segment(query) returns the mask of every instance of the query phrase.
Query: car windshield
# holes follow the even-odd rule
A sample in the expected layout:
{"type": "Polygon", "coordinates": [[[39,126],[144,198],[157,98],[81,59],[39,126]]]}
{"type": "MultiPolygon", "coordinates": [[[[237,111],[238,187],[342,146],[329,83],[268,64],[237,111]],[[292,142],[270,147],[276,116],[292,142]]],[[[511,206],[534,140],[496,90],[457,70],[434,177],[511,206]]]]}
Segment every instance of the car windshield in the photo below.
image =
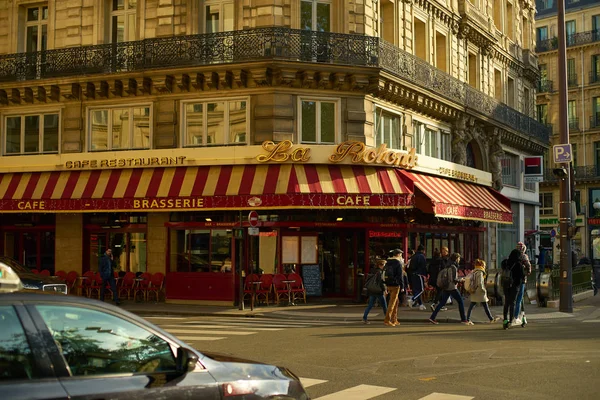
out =
{"type": "Polygon", "coordinates": [[[31,271],[27,268],[16,261],[10,258],[6,257],[0,257],[0,263],[4,264],[11,268],[17,273],[30,273],[31,271]]]}

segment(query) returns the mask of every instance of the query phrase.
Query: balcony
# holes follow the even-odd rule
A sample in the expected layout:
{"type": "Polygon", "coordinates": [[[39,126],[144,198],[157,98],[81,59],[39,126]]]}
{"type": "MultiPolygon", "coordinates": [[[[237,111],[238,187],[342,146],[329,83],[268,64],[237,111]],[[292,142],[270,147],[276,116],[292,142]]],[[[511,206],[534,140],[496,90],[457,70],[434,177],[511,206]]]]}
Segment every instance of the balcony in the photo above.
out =
{"type": "MultiPolygon", "coordinates": [[[[594,31],[589,31],[577,33],[570,35],[566,36],[566,46],[569,47],[582,46],[580,45],[590,44],[595,42],[600,41],[600,30],[592,30],[594,31]]],[[[536,46],[536,53],[540,53],[555,50],[558,48],[558,37],[548,39],[539,41],[536,46]]]]}
{"type": "Polygon", "coordinates": [[[273,61],[288,61],[321,64],[380,68],[398,78],[434,92],[450,101],[480,113],[510,128],[547,143],[549,139],[549,132],[545,126],[474,88],[391,44],[371,36],[310,31],[273,27],[207,34],[165,37],[120,43],[49,50],[38,52],[0,55],[0,82],[35,81],[40,79],[149,71],[170,68],[190,68],[209,65],[273,61]]]}
{"type": "Polygon", "coordinates": [[[574,87],[578,86],[578,79],[577,74],[569,74],[567,78],[567,82],[569,87],[574,87]]]}
{"type": "Polygon", "coordinates": [[[590,71],[589,76],[589,84],[596,84],[600,83],[600,71],[590,71]]]}
{"type": "MultiPolygon", "coordinates": [[[[575,182],[580,182],[586,180],[600,180],[600,166],[578,166],[574,168],[574,178],[575,182]]],[[[543,178],[545,182],[551,182],[558,183],[558,179],[553,173],[553,169],[545,169],[543,178]]]]}
{"type": "Polygon", "coordinates": [[[543,79],[538,82],[538,93],[552,93],[553,91],[553,81],[551,80],[543,79]]]}
{"type": "Polygon", "coordinates": [[[569,129],[571,131],[579,131],[579,119],[575,117],[572,117],[568,119],[569,129]]]}
{"type": "Polygon", "coordinates": [[[600,113],[596,113],[596,115],[594,115],[590,116],[590,129],[596,129],[600,128],[600,113]]]}

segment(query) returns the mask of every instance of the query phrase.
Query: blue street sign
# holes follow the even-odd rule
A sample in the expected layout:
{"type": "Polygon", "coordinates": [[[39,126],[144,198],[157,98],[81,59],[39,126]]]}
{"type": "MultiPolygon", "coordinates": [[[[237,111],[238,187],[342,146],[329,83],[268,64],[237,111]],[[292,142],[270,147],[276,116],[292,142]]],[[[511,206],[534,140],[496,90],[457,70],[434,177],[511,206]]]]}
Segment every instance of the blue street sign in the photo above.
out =
{"type": "Polygon", "coordinates": [[[572,153],[571,144],[559,144],[553,146],[554,162],[557,163],[568,163],[572,162],[572,153]]]}
{"type": "Polygon", "coordinates": [[[550,233],[551,238],[554,238],[555,237],[557,233],[555,229],[552,229],[550,233]]]}

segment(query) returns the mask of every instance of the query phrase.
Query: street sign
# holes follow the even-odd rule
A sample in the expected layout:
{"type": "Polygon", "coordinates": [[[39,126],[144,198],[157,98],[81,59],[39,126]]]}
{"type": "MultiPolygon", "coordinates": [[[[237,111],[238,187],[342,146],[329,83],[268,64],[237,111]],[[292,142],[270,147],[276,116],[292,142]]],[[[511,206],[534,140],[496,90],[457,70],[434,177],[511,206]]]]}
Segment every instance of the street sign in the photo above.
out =
{"type": "Polygon", "coordinates": [[[259,236],[259,228],[255,227],[249,227],[248,230],[248,234],[251,236],[259,236]]]}
{"type": "Polygon", "coordinates": [[[559,144],[553,146],[554,162],[557,163],[568,163],[572,162],[572,151],[571,144],[559,144]]]}
{"type": "Polygon", "coordinates": [[[250,211],[248,215],[248,221],[251,227],[256,227],[258,224],[259,218],[259,214],[255,211],[250,211]]]}
{"type": "Polygon", "coordinates": [[[524,176],[524,182],[526,183],[543,182],[543,176],[524,176]]]}
{"type": "Polygon", "coordinates": [[[553,239],[555,237],[557,233],[555,229],[552,229],[550,233],[550,235],[553,239]]]}

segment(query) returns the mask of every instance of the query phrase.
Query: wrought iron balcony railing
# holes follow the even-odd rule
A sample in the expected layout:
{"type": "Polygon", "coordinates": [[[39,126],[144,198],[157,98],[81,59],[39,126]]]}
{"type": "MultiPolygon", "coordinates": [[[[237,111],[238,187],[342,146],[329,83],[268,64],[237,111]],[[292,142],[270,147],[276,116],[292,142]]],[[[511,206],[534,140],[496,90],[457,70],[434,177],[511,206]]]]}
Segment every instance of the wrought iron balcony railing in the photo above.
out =
{"type": "MultiPolygon", "coordinates": [[[[574,178],[576,182],[584,180],[596,179],[600,180],[600,166],[580,166],[574,167],[574,178]]],[[[558,178],[553,174],[553,169],[544,169],[544,177],[543,175],[544,182],[558,182],[558,178]]]]}
{"type": "Polygon", "coordinates": [[[576,117],[571,117],[568,119],[569,129],[573,131],[578,131],[579,129],[579,119],[576,117]]]}
{"type": "Polygon", "coordinates": [[[573,74],[568,74],[567,80],[568,82],[568,86],[578,86],[578,83],[577,74],[571,73],[573,74]]]}
{"type": "MultiPolygon", "coordinates": [[[[590,31],[582,32],[569,35],[566,38],[566,46],[571,47],[578,46],[595,42],[600,40],[600,30],[594,30],[590,31]]],[[[546,52],[558,49],[558,38],[554,37],[549,39],[543,40],[538,42],[536,46],[536,53],[546,52]]]]}
{"type": "Polygon", "coordinates": [[[593,129],[600,128],[600,113],[596,113],[595,115],[590,116],[590,129],[593,129]]]}
{"type": "Polygon", "coordinates": [[[543,79],[538,82],[538,93],[552,93],[553,91],[553,80],[543,79]]]}
{"type": "Polygon", "coordinates": [[[589,84],[595,84],[600,83],[600,71],[590,71],[589,76],[589,84]]]}
{"type": "Polygon", "coordinates": [[[143,71],[157,69],[271,60],[286,60],[304,62],[380,68],[400,78],[434,91],[439,95],[491,117],[504,125],[537,138],[545,142],[549,142],[549,133],[546,127],[529,117],[505,105],[399,48],[376,37],[362,35],[298,30],[279,27],[273,27],[207,34],[154,38],[129,42],[49,50],[37,52],[0,55],[0,82],[32,80],[48,78],[143,71]]]}

